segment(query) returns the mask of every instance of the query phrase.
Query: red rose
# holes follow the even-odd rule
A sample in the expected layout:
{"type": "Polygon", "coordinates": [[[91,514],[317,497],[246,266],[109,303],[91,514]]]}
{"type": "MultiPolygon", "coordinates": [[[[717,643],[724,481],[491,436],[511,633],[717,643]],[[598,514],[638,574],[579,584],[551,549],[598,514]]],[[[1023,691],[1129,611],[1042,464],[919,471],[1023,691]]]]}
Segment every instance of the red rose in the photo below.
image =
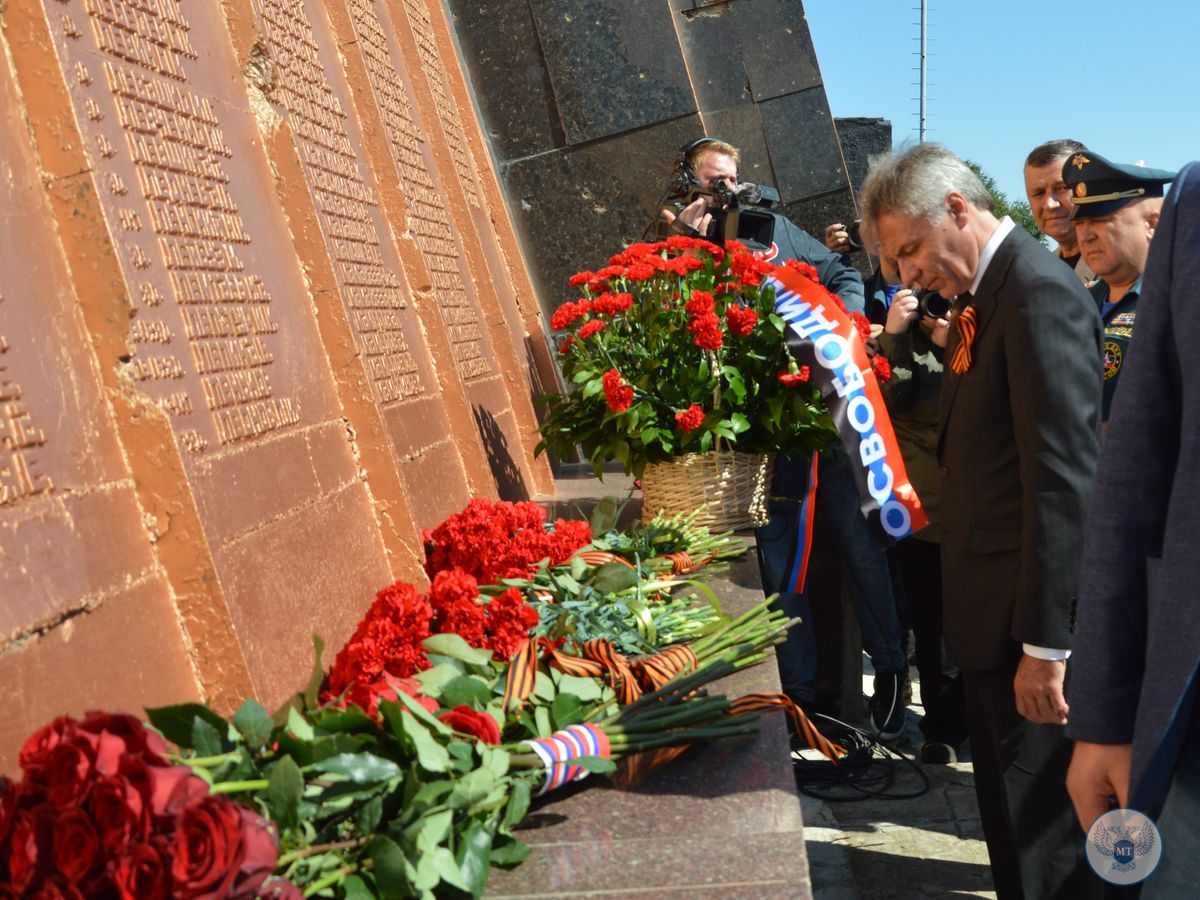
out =
{"type": "Polygon", "coordinates": [[[137,843],[126,846],[109,864],[108,873],[122,900],[165,900],[168,894],[170,870],[168,861],[155,845],[144,843],[137,843]]]}
{"type": "Polygon", "coordinates": [[[194,774],[188,766],[150,766],[138,759],[126,756],[122,761],[120,776],[128,780],[140,796],[143,810],[150,816],[157,819],[172,818],[185,807],[209,794],[208,784],[194,774]]]}
{"type": "Polygon", "coordinates": [[[79,726],[81,731],[97,735],[95,768],[100,774],[109,775],[117,773],[120,757],[124,754],[130,754],[144,760],[149,764],[163,766],[168,765],[164,755],[167,749],[165,742],[158,734],[150,730],[136,717],[128,714],[97,711],[89,711],[79,726]]]}
{"type": "Polygon", "coordinates": [[[20,796],[20,789],[17,784],[4,776],[0,776],[0,848],[6,846],[6,841],[12,822],[15,817],[20,796]]]}
{"type": "Polygon", "coordinates": [[[95,781],[90,800],[90,807],[101,845],[110,853],[133,841],[141,841],[146,835],[149,822],[148,808],[141,794],[126,776],[104,776],[95,781]]]}
{"type": "Polygon", "coordinates": [[[19,811],[12,828],[9,850],[8,870],[12,885],[20,893],[38,884],[50,868],[52,852],[54,810],[44,803],[32,809],[19,811]]]}
{"type": "Polygon", "coordinates": [[[66,884],[59,884],[48,880],[37,890],[29,895],[30,900],[84,900],[84,895],[74,885],[66,884]]]}
{"type": "Polygon", "coordinates": [[[485,712],[478,712],[466,705],[459,705],[452,709],[439,713],[438,717],[446,724],[456,731],[474,736],[482,742],[495,745],[500,743],[500,729],[492,716],[485,712]]]}
{"type": "Polygon", "coordinates": [[[53,862],[58,872],[72,884],[78,884],[91,872],[98,862],[100,846],[96,831],[89,817],[78,809],[68,809],[59,815],[53,824],[53,862]]]}
{"type": "Polygon", "coordinates": [[[174,881],[174,896],[181,898],[252,898],[274,868],[278,855],[278,843],[269,821],[221,795],[211,795],[185,809],[179,815],[173,840],[171,873],[174,881]]]}
{"type": "Polygon", "coordinates": [[[62,808],[81,802],[90,788],[93,777],[93,762],[86,749],[86,742],[74,739],[59,744],[47,754],[44,771],[47,798],[56,806],[62,808]]]}

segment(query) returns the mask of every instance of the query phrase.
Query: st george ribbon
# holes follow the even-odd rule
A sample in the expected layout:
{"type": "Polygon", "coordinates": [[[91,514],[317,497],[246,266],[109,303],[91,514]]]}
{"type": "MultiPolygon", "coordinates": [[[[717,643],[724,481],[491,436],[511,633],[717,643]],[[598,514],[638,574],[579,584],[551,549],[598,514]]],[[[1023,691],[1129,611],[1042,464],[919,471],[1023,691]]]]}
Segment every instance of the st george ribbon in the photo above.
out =
{"type": "Polygon", "coordinates": [[[812,383],[817,386],[825,400],[854,472],[863,512],[882,543],[889,544],[909,535],[929,523],[922,504],[908,477],[881,392],[855,324],[839,303],[820,285],[799,272],[778,266],[763,284],[776,289],[775,311],[787,324],[786,344],[797,363],[810,368],[812,383]]]}

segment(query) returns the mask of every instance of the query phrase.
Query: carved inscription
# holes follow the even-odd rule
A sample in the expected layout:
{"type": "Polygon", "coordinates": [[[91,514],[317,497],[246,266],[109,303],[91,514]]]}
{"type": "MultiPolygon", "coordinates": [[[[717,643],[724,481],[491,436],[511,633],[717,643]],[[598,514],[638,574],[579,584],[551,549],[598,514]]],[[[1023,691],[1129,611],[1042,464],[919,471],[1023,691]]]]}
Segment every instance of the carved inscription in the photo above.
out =
{"type": "Polygon", "coordinates": [[[461,185],[469,203],[478,208],[480,204],[475,177],[476,167],[472,158],[458,109],[450,93],[440,55],[435,41],[432,24],[425,0],[403,0],[417,45],[420,64],[432,92],[440,123],[461,185]]]}
{"type": "MultiPolygon", "coordinates": [[[[94,142],[103,161],[96,179],[113,203],[114,224],[122,235],[125,260],[140,279],[129,287],[140,302],[127,334],[133,351],[127,371],[172,417],[190,417],[201,404],[210,412],[212,432],[196,421],[179,433],[182,445],[197,452],[207,448],[213,430],[221,444],[252,440],[301,420],[297,399],[277,396],[269,374],[274,357],[270,343],[279,326],[271,318],[271,297],[261,278],[248,268],[245,249],[252,242],[231,191],[226,161],[232,158],[213,99],[189,88],[188,67],[198,59],[179,0],[82,0],[101,62],[73,60],[77,81],[93,91],[106,89],[129,157],[122,158],[108,135],[97,132],[94,142]],[[168,290],[176,305],[162,305],[168,290]],[[178,348],[180,332],[188,349],[178,348]],[[189,376],[199,375],[198,389],[189,376]]],[[[89,123],[103,121],[106,113],[95,95],[83,97],[83,110],[89,123]]]]}
{"type": "Polygon", "coordinates": [[[389,405],[426,391],[403,330],[406,303],[392,258],[386,259],[376,221],[377,201],[366,180],[343,123],[346,115],[329,82],[318,54],[317,40],[302,0],[255,0],[271,55],[278,69],[273,98],[287,108],[306,177],[312,191],[329,251],[333,257],[360,351],[380,404],[389,405]]]}
{"type": "MultiPolygon", "coordinates": [[[[9,377],[6,355],[9,349],[8,340],[0,333],[0,507],[12,505],[26,498],[53,490],[53,485],[49,476],[36,472],[37,462],[30,452],[46,443],[44,432],[33,426],[31,418],[20,401],[22,394],[20,385],[9,377]]],[[[5,300],[0,295],[0,305],[5,300]]]]}
{"type": "Polygon", "coordinates": [[[466,380],[491,373],[492,366],[483,348],[478,307],[468,294],[461,272],[461,256],[444,202],[437,189],[422,152],[423,138],[414,118],[406,87],[392,63],[382,25],[371,0],[350,0],[350,11],[377,104],[381,112],[388,141],[408,204],[408,225],[421,252],[433,282],[438,306],[452,344],[452,350],[460,376],[466,380]]]}

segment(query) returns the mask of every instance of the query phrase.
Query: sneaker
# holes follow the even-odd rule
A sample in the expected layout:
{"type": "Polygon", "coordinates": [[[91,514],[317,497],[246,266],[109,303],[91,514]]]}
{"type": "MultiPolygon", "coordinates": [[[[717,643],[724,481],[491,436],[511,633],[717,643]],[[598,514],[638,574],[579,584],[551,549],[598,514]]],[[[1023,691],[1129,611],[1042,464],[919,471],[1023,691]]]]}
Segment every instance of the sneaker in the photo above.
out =
{"type": "Polygon", "coordinates": [[[888,674],[876,674],[874,678],[874,693],[869,702],[870,711],[877,738],[884,741],[890,741],[898,738],[904,729],[906,708],[911,698],[911,684],[907,671],[888,674]]]}
{"type": "Polygon", "coordinates": [[[920,752],[920,758],[923,763],[938,765],[948,765],[957,762],[957,753],[955,748],[950,744],[933,741],[922,744],[920,752]]]}

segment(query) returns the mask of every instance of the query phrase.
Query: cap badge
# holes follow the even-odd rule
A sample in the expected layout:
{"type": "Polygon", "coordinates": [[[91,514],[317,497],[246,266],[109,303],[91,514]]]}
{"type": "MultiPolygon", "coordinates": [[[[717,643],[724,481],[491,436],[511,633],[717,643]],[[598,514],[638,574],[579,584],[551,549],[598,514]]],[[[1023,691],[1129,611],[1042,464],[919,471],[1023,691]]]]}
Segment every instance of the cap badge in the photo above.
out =
{"type": "Polygon", "coordinates": [[[1071,165],[1075,166],[1078,170],[1082,170],[1083,166],[1091,162],[1086,156],[1081,153],[1075,155],[1071,160],[1071,165]]]}

